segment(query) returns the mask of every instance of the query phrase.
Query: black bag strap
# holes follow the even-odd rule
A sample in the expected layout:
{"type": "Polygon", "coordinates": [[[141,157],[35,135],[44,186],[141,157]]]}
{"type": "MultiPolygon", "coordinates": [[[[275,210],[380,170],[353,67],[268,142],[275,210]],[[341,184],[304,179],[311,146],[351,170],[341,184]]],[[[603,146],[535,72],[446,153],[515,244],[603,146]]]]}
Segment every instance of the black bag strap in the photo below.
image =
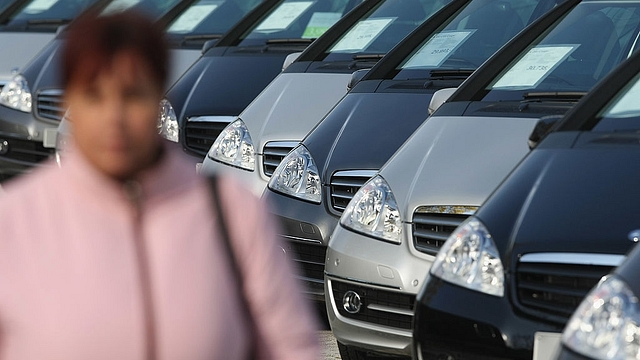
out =
{"type": "Polygon", "coordinates": [[[208,178],[211,191],[212,199],[217,219],[218,229],[222,238],[222,243],[236,280],[234,283],[236,284],[237,296],[240,301],[241,306],[244,311],[249,332],[249,351],[247,359],[257,359],[257,337],[258,331],[245,290],[244,283],[245,274],[242,270],[235,252],[232,245],[228,225],[225,219],[225,213],[222,201],[219,195],[218,177],[214,175],[208,178]]]}

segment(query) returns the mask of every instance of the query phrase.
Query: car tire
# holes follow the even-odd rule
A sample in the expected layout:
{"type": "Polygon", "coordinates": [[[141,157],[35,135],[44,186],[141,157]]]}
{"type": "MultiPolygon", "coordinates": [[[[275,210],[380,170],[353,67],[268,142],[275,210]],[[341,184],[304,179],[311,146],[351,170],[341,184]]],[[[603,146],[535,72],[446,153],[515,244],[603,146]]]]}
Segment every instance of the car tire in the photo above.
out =
{"type": "MultiPolygon", "coordinates": [[[[339,342],[337,342],[339,353],[342,360],[371,360],[376,359],[385,360],[398,359],[398,360],[402,359],[404,360],[405,358],[393,357],[387,357],[380,355],[373,356],[369,356],[365,351],[355,349],[352,347],[343,344],[339,342]]],[[[407,358],[407,360],[411,358],[407,358]]]]}

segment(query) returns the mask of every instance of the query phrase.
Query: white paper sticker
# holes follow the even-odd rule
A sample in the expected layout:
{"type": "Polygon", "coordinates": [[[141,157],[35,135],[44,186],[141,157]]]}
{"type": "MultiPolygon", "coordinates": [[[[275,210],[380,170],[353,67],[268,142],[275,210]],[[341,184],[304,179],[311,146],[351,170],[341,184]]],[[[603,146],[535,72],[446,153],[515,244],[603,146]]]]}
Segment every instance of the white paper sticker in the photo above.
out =
{"type": "Polygon", "coordinates": [[[176,20],[173,24],[169,27],[168,32],[172,33],[191,32],[210,14],[218,7],[218,4],[199,4],[191,7],[180,16],[176,20]]]}
{"type": "Polygon", "coordinates": [[[532,48],[493,85],[492,89],[501,88],[517,88],[521,87],[528,88],[536,87],[541,82],[580,45],[578,44],[566,45],[543,45],[532,48]]]}
{"type": "Polygon", "coordinates": [[[640,112],[640,104],[637,99],[640,99],[640,78],[637,78],[636,81],[625,93],[606,113],[605,117],[619,118],[632,117],[638,116],[640,112]]]}
{"type": "Polygon", "coordinates": [[[454,52],[458,48],[477,30],[471,28],[470,30],[456,31],[444,31],[434,35],[429,41],[424,44],[422,48],[411,57],[403,66],[403,68],[420,67],[440,67],[454,52]]]}
{"type": "Polygon", "coordinates": [[[312,39],[320,37],[323,34],[341,18],[342,13],[338,12],[315,12],[312,16],[301,38],[310,38],[312,39]]]}
{"type": "Polygon", "coordinates": [[[58,2],[58,0],[35,0],[29,4],[25,9],[24,12],[33,14],[34,13],[39,13],[47,10],[51,8],[54,4],[58,2]]]}
{"type": "Polygon", "coordinates": [[[301,1],[299,2],[290,2],[284,3],[268,16],[254,31],[277,31],[286,29],[290,25],[315,2],[311,1],[301,1]]]}
{"type": "Polygon", "coordinates": [[[116,12],[123,11],[138,4],[141,0],[114,0],[106,7],[104,9],[102,13],[103,14],[110,14],[116,12]]]}
{"type": "Polygon", "coordinates": [[[341,51],[358,52],[363,50],[379,36],[396,18],[392,17],[393,18],[383,18],[369,19],[361,21],[346,34],[343,37],[330,51],[332,52],[337,51],[341,51]]]}

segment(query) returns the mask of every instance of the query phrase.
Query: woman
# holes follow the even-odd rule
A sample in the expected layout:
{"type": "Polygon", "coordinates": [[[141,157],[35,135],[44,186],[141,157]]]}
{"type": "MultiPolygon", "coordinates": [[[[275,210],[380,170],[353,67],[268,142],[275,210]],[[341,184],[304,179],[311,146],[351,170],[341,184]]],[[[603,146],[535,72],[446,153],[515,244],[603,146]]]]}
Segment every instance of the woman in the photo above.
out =
{"type": "Polygon", "coordinates": [[[218,188],[232,250],[242,274],[236,274],[224,248],[221,226],[212,202],[209,183],[196,175],[191,163],[183,159],[180,151],[163,142],[156,130],[159,103],[167,73],[167,51],[161,33],[147,18],[128,12],[106,16],[84,14],[69,27],[67,44],[64,50],[62,75],[65,85],[65,96],[72,115],[75,151],[70,151],[63,169],[47,165],[5,187],[0,214],[0,359],[245,359],[253,350],[263,359],[316,359],[317,351],[309,308],[291,275],[291,270],[276,242],[273,223],[260,202],[227,178],[218,179],[218,188]],[[244,278],[244,289],[237,289],[238,277],[244,278]],[[246,293],[247,305],[239,300],[246,293]]]}

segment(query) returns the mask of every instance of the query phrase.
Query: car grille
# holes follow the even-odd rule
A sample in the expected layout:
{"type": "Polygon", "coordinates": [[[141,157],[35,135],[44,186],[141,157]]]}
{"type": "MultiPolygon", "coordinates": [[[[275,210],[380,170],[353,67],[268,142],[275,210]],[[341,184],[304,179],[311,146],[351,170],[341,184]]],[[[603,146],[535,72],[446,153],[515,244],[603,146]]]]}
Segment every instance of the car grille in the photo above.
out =
{"type": "Polygon", "coordinates": [[[527,260],[526,255],[521,258],[517,266],[516,285],[518,302],[521,307],[533,315],[547,319],[552,319],[559,323],[565,323],[589,291],[598,283],[600,279],[611,271],[616,266],[608,265],[568,263],[532,262],[527,260]]]}
{"type": "Polygon", "coordinates": [[[343,212],[349,202],[354,196],[357,191],[373,176],[378,172],[374,170],[354,170],[352,171],[338,171],[332,176],[330,184],[330,189],[331,205],[333,209],[339,212],[343,212]]]}
{"type": "Polygon", "coordinates": [[[304,281],[315,283],[323,285],[324,277],[325,258],[327,249],[324,245],[316,243],[309,243],[293,241],[287,241],[285,250],[293,262],[297,264],[299,273],[303,278],[304,281]]]}
{"type": "Polygon", "coordinates": [[[63,91],[58,89],[52,89],[50,90],[44,90],[39,92],[37,96],[36,107],[37,115],[42,118],[57,121],[61,121],[62,117],[64,114],[65,106],[63,100],[63,91]]]}
{"type": "Polygon", "coordinates": [[[263,171],[266,176],[271,177],[273,173],[277,167],[284,158],[293,148],[300,143],[294,142],[269,142],[264,145],[263,151],[263,171]]]}
{"type": "Polygon", "coordinates": [[[185,147],[189,150],[200,155],[205,156],[213,143],[222,131],[230,122],[230,117],[220,117],[225,119],[223,120],[215,120],[215,117],[198,117],[196,118],[188,118],[185,125],[185,147]]]}
{"type": "Polygon", "coordinates": [[[414,309],[415,296],[413,295],[367,287],[339,281],[331,280],[330,282],[336,307],[341,315],[348,318],[378,325],[381,325],[406,330],[412,329],[412,324],[414,309]],[[343,299],[347,291],[355,291],[360,297],[362,306],[360,311],[354,314],[346,311],[343,306],[343,299]]]}
{"type": "Polygon", "coordinates": [[[464,206],[421,206],[414,212],[412,225],[414,246],[418,251],[432,255],[438,254],[437,253],[449,236],[465,219],[476,211],[478,207],[464,206]]]}
{"type": "Polygon", "coordinates": [[[7,153],[3,154],[2,157],[24,163],[36,165],[35,164],[48,159],[53,153],[55,149],[48,149],[43,146],[41,142],[20,139],[6,138],[0,138],[0,142],[6,142],[8,145],[8,149],[7,153]]]}

